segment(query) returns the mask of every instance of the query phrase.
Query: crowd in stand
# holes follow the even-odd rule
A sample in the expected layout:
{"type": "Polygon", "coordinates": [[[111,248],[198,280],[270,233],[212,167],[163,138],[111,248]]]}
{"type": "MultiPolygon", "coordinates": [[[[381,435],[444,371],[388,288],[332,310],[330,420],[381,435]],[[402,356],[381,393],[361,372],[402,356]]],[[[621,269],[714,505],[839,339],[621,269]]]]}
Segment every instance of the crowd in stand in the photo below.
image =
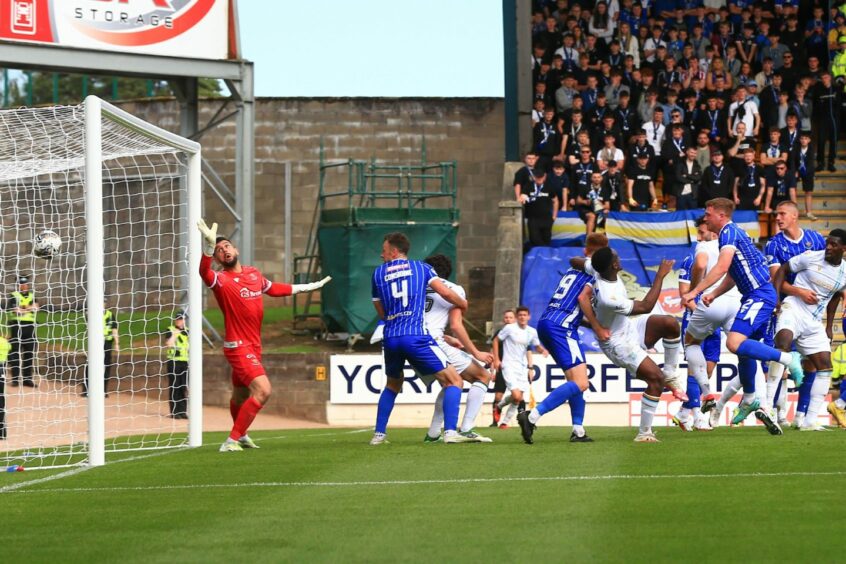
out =
{"type": "Polygon", "coordinates": [[[739,209],[770,212],[783,200],[797,201],[799,189],[803,192],[805,217],[815,221],[812,198],[815,174],[834,171],[846,69],[846,2],[779,0],[643,0],[536,0],[532,21],[533,106],[533,145],[514,181],[516,199],[525,204],[532,245],[549,244],[553,219],[559,210],[578,211],[589,233],[601,225],[607,212],[697,208],[713,197],[733,198],[739,209]]]}

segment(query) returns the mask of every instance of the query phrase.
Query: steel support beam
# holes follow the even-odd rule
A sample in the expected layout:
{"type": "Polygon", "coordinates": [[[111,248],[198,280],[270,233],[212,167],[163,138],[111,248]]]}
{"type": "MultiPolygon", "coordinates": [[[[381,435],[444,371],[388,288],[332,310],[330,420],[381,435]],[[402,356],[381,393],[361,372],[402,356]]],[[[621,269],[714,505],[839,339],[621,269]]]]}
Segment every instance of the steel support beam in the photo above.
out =
{"type": "Polygon", "coordinates": [[[255,103],[253,91],[254,68],[252,63],[244,61],[241,64],[241,76],[237,83],[226,83],[237,88],[239,99],[237,103],[240,110],[236,118],[236,210],[241,219],[238,246],[243,264],[253,264],[255,257],[255,197],[254,193],[255,153],[254,139],[255,119],[255,103]]]}

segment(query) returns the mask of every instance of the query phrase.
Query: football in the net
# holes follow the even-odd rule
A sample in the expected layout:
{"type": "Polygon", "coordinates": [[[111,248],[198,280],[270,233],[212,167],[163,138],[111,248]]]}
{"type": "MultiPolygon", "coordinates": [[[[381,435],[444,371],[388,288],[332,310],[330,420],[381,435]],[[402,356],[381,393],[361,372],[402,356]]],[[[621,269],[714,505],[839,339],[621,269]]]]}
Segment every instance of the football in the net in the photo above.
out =
{"type": "Polygon", "coordinates": [[[33,249],[34,255],[41,258],[51,258],[58,253],[62,243],[61,238],[54,232],[50,230],[44,230],[35,237],[33,249]]]}

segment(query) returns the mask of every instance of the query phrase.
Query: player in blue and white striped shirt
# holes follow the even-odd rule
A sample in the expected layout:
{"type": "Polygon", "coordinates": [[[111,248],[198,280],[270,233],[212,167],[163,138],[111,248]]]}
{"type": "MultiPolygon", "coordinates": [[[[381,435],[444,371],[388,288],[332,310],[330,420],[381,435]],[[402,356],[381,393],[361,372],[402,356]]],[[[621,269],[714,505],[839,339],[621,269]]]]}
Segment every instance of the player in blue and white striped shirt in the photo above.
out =
{"type": "Polygon", "coordinates": [[[736,285],[742,296],[741,306],[732,322],[726,343],[728,349],[738,355],[738,370],[744,390],[743,398],[733,422],[738,425],[753,411],[772,434],[781,434],[781,430],[771,416],[770,410],[760,408],[766,401],[766,385],[756,391],[755,377],[757,372],[757,361],[776,361],[786,366],[790,371],[792,378],[800,384],[802,379],[801,356],[797,353],[784,353],[759,341],[766,335],[777,300],[777,295],[770,281],[770,275],[765,258],[746,233],[731,220],[735,206],[733,201],[725,198],[718,198],[707,201],[705,211],[705,221],[710,231],[719,234],[718,239],[720,252],[717,263],[697,285],[683,296],[683,304],[696,299],[702,291],[710,287],[728,273],[719,287],[702,298],[702,302],[706,307],[716,298],[736,285]]]}
{"type": "MultiPolygon", "coordinates": [[[[770,239],[765,248],[765,252],[771,276],[774,277],[780,266],[794,257],[809,251],[818,251],[826,249],[826,239],[817,231],[800,229],[798,222],[799,207],[791,201],[780,202],[775,211],[775,220],[780,232],[770,239]]],[[[783,367],[777,363],[770,363],[767,376],[767,406],[771,407],[774,402],[780,405],[779,412],[786,411],[786,388],[782,383],[783,367]]],[[[817,373],[812,370],[806,372],[802,384],[798,389],[798,398],[794,420],[794,427],[801,427],[809,406],[811,391],[817,373]]],[[[796,275],[790,272],[786,280],[788,285],[782,287],[780,298],[784,299],[785,289],[792,293],[796,291],[801,298],[815,300],[800,289],[795,289],[792,285],[796,275]]],[[[772,322],[767,343],[771,343],[775,333],[775,320],[772,322]]]]}
{"type": "MultiPolygon", "coordinates": [[[[573,426],[573,430],[570,438],[570,442],[593,442],[585,433],[583,425],[586,404],[582,393],[589,387],[584,351],[578,338],[578,331],[583,315],[579,305],[579,297],[586,286],[592,283],[593,277],[578,269],[569,268],[560,279],[558,286],[540,320],[537,328],[540,341],[548,349],[556,363],[565,373],[567,382],[554,390],[530,412],[520,413],[517,418],[525,442],[532,444],[535,425],[541,416],[569,401],[573,426]]],[[[584,252],[589,258],[596,250],[608,246],[608,239],[604,234],[592,233],[587,238],[584,252]]]]}
{"type": "Polygon", "coordinates": [[[385,321],[383,345],[384,370],[387,380],[378,403],[375,432],[370,444],[377,445],[385,442],[386,427],[397,395],[401,390],[404,379],[404,366],[407,361],[422,374],[434,376],[444,388],[444,443],[469,442],[456,431],[463,382],[459,374],[447,363],[446,356],[427,331],[424,319],[426,290],[429,286],[446,300],[462,311],[466,310],[467,302],[444,285],[429,265],[406,258],[411,244],[403,233],[390,233],[384,237],[381,256],[384,262],[374,272],[372,280],[372,297],[378,316],[385,321]]]}

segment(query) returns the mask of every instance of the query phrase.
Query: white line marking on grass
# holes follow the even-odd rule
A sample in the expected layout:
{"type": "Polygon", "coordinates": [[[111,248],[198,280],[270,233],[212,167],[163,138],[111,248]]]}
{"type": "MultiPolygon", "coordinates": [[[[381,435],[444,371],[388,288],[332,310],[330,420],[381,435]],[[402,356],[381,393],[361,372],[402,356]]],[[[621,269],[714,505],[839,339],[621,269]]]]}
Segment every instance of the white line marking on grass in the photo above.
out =
{"type": "MultiPolygon", "coordinates": [[[[340,432],[319,433],[304,435],[296,435],[296,437],[321,437],[354,434],[372,431],[372,428],[366,428],[364,429],[358,429],[340,432]]],[[[292,437],[292,434],[272,437],[254,439],[255,442],[260,442],[274,440],[287,439],[292,437]]]]}
{"type": "Polygon", "coordinates": [[[513,482],[548,482],[634,480],[655,479],[695,479],[756,478],[813,477],[846,476],[846,471],[831,471],[831,472],[727,473],[716,474],[642,475],[621,474],[617,475],[599,475],[527,477],[477,478],[455,479],[365,481],[331,482],[263,482],[216,484],[197,484],[146,486],[127,486],[79,488],[56,488],[25,491],[20,490],[0,491],[0,493],[54,493],[151,491],[242,488],[297,488],[383,486],[430,485],[448,485],[513,482]]]}
{"type": "MultiPolygon", "coordinates": [[[[40,478],[25,481],[0,488],[0,494],[18,491],[26,487],[69,477],[73,476],[92,469],[96,467],[83,465],[57,474],[40,478]]],[[[177,449],[162,451],[120,459],[109,462],[109,465],[119,463],[133,461],[166,455],[176,451],[177,449]]]]}

